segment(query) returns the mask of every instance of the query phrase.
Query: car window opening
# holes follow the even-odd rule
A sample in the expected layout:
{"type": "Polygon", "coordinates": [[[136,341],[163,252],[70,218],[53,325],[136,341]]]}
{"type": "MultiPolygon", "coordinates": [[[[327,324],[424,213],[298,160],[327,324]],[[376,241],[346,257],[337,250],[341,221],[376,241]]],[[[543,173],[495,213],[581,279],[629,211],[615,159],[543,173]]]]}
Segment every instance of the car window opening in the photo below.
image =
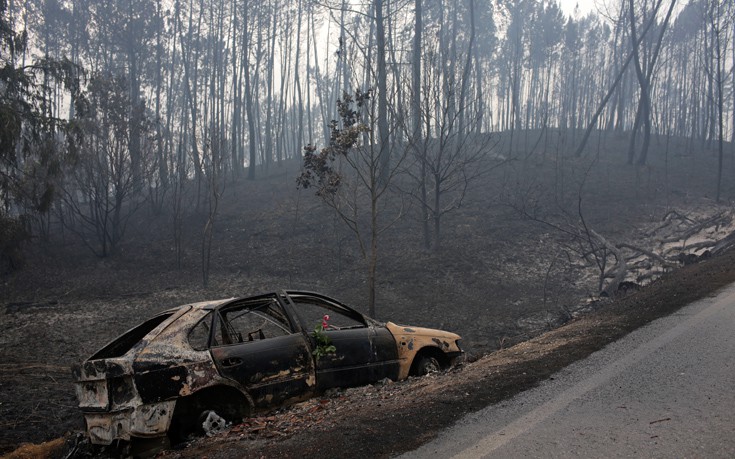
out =
{"type": "Polygon", "coordinates": [[[212,340],[212,346],[218,346],[252,342],[292,334],[291,326],[286,317],[278,308],[274,300],[263,303],[247,304],[225,309],[219,312],[215,320],[215,328],[212,340]]]}
{"type": "Polygon", "coordinates": [[[157,316],[130,330],[103,348],[90,358],[90,360],[105,359],[120,357],[127,353],[130,349],[143,339],[144,337],[172,315],[172,313],[166,313],[157,316]]]}

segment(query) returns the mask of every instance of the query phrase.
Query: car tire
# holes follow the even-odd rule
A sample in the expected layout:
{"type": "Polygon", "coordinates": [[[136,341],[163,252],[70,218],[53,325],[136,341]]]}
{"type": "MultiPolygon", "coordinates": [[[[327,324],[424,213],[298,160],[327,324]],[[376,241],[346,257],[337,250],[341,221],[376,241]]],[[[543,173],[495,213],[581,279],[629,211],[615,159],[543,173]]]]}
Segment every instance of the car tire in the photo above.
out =
{"type": "Polygon", "coordinates": [[[198,425],[204,435],[210,437],[225,431],[225,430],[232,424],[222,417],[214,410],[206,410],[199,415],[198,425]]]}
{"type": "Polygon", "coordinates": [[[431,373],[435,373],[441,371],[442,368],[439,362],[435,357],[429,356],[420,356],[416,362],[415,371],[416,376],[424,376],[431,373]]]}

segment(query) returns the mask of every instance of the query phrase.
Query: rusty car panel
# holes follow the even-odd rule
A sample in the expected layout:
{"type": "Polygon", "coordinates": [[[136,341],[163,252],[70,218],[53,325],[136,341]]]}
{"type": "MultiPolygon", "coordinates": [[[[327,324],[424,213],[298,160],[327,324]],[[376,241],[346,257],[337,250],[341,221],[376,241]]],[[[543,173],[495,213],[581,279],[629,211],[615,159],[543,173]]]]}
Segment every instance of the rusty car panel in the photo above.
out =
{"type": "Polygon", "coordinates": [[[190,304],[162,312],[115,339],[73,370],[79,406],[84,415],[90,440],[94,444],[107,445],[115,441],[179,435],[201,429],[201,418],[214,411],[230,423],[249,415],[252,411],[300,401],[330,388],[356,386],[388,378],[399,380],[435,367],[446,368],[462,355],[458,335],[437,330],[380,323],[331,298],[312,292],[283,291],[256,296],[190,304]],[[331,353],[317,355],[314,328],[323,324],[322,332],[333,346],[331,353]],[[420,365],[428,359],[433,366],[420,365]]]}
{"type": "Polygon", "coordinates": [[[245,388],[255,402],[256,407],[265,407],[299,397],[300,393],[307,397],[314,392],[313,381],[314,368],[310,349],[303,334],[290,335],[255,341],[243,346],[223,346],[211,348],[212,355],[221,375],[239,383],[245,388]]]}
{"type": "Polygon", "coordinates": [[[94,413],[84,414],[88,433],[93,444],[109,444],[116,439],[129,441],[131,437],[145,438],[165,435],[170,424],[175,402],[175,400],[153,404],[143,404],[134,409],[128,409],[109,413],[94,413]]]}
{"type": "Polygon", "coordinates": [[[450,359],[450,364],[454,364],[457,358],[461,357],[462,351],[459,346],[460,336],[453,333],[437,330],[418,327],[407,327],[388,322],[386,327],[396,339],[397,347],[400,363],[400,370],[398,375],[398,379],[405,379],[410,373],[412,365],[419,353],[434,349],[439,351],[450,359]]]}

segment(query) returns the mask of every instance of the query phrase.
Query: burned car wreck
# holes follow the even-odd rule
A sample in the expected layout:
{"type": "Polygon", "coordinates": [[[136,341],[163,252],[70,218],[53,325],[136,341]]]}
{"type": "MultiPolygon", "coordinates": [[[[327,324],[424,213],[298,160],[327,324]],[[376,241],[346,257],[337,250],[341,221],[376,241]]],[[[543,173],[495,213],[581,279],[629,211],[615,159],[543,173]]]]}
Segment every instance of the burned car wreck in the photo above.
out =
{"type": "Polygon", "coordinates": [[[331,298],[311,292],[285,291],[256,296],[190,304],[162,312],[120,336],[73,370],[77,396],[91,442],[98,445],[108,445],[117,440],[170,438],[177,441],[202,428],[216,412],[216,418],[236,423],[257,410],[300,401],[331,388],[363,385],[388,378],[399,380],[452,366],[461,356],[460,337],[450,332],[378,322],[331,298]],[[326,354],[316,352],[318,337],[314,330],[320,323],[333,348],[326,354]]]}

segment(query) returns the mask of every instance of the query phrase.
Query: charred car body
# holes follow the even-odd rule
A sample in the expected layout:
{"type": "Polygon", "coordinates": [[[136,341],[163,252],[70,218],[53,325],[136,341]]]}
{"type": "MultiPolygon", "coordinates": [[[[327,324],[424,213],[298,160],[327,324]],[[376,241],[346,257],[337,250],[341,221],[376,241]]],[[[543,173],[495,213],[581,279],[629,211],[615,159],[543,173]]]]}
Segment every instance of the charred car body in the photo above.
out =
{"type": "Polygon", "coordinates": [[[114,441],[163,437],[167,434],[175,438],[202,427],[202,417],[213,412],[229,421],[236,421],[259,409],[303,400],[330,388],[364,385],[387,378],[398,380],[451,366],[462,354],[458,335],[443,331],[379,323],[335,300],[316,293],[290,291],[185,305],[159,314],[120,336],[73,370],[77,395],[92,444],[107,445],[114,441]],[[313,351],[317,345],[312,331],[325,315],[331,316],[325,331],[336,351],[316,358],[313,351]]]}

